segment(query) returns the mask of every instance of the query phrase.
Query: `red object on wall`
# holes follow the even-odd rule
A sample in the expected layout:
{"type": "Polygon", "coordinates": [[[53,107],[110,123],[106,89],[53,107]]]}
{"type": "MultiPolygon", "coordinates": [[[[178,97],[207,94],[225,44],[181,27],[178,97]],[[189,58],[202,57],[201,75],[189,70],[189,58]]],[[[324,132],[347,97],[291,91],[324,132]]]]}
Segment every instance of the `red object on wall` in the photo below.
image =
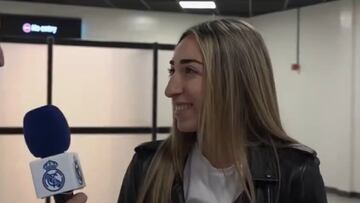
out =
{"type": "Polygon", "coordinates": [[[298,64],[292,64],[292,70],[296,71],[300,71],[300,65],[298,64]]]}

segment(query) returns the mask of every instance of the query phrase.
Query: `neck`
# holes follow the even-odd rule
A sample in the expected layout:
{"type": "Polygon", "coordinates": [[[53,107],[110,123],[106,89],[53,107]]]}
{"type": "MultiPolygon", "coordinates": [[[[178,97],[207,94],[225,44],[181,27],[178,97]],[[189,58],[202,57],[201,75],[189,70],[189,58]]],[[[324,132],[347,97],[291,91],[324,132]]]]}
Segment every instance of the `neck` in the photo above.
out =
{"type": "Polygon", "coordinates": [[[233,161],[231,160],[230,156],[226,155],[225,150],[222,151],[218,154],[216,154],[214,150],[209,149],[209,147],[208,147],[202,146],[204,147],[200,147],[201,152],[203,155],[210,163],[213,167],[220,169],[228,168],[232,166],[233,165],[233,161]]]}

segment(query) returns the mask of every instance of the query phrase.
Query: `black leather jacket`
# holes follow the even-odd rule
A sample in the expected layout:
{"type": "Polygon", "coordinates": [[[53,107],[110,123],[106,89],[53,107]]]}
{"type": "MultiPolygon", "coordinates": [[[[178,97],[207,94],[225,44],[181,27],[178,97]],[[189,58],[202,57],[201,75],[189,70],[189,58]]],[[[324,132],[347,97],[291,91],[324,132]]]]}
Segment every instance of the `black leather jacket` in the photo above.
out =
{"type": "MultiPolygon", "coordinates": [[[[275,158],[273,149],[265,145],[258,145],[253,147],[249,147],[249,162],[255,188],[257,203],[326,203],[327,201],[322,177],[319,171],[319,160],[314,151],[304,145],[296,144],[283,147],[277,149],[280,164],[281,178],[278,177],[278,173],[277,162],[275,158]],[[278,202],[276,200],[278,194],[278,202]]],[[[135,203],[137,198],[140,186],[144,178],[147,169],[153,157],[161,142],[157,141],[143,144],[135,148],[136,152],[128,168],[124,178],[119,197],[118,203],[135,203]]],[[[180,178],[176,178],[173,184],[171,197],[173,203],[185,203],[182,181],[180,178]]],[[[234,203],[248,203],[250,202],[243,192],[234,203]]]]}

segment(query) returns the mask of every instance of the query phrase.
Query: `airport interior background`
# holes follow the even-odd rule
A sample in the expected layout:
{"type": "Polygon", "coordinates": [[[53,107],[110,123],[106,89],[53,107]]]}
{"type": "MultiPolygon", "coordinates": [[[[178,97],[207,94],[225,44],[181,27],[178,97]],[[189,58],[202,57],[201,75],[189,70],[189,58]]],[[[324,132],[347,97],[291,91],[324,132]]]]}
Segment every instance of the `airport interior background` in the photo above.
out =
{"type": "MultiPolygon", "coordinates": [[[[175,46],[181,33],[190,26],[209,20],[223,17],[243,19],[253,25],[262,35],[268,47],[273,66],[282,122],[288,134],[316,151],[321,162],[320,168],[327,190],[329,203],[360,203],[360,113],[360,0],[312,1],[316,4],[288,6],[295,0],[282,1],[281,9],[272,8],[272,1],[249,0],[240,1],[248,8],[259,6],[263,2],[270,10],[246,10],[242,13],[215,11],[209,13],[176,8],[154,10],[155,4],[167,1],[131,0],[142,4],[143,9],[138,9],[135,5],[127,6],[115,5],[109,0],[104,0],[102,5],[86,3],[74,5],[69,1],[53,3],[37,1],[24,1],[0,0],[0,17],[4,16],[0,29],[0,44],[5,56],[5,66],[0,69],[0,203],[40,203],[46,200],[36,198],[29,165],[35,159],[28,150],[22,133],[23,117],[31,109],[48,104],[57,105],[65,115],[71,128],[71,145],[69,150],[79,154],[87,186],[83,190],[89,197],[88,203],[105,202],[116,202],[125,172],[134,152],[134,147],[144,142],[167,138],[172,120],[171,102],[163,93],[167,83],[169,63],[175,46]],[[9,36],[2,33],[1,26],[5,26],[5,20],[15,16],[28,17],[59,18],[75,21],[79,36],[74,38],[39,37],[9,36]]],[[[242,6],[241,2],[232,6],[242,6]]]]}

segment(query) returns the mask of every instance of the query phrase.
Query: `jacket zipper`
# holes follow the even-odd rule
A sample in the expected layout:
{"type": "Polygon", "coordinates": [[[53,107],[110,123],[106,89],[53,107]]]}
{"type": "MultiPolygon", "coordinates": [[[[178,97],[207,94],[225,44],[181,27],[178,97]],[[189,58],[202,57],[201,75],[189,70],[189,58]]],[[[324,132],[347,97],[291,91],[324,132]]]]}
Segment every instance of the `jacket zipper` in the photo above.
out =
{"type": "Polygon", "coordinates": [[[267,188],[267,203],[271,203],[272,202],[271,199],[271,193],[270,186],[268,183],[267,188]]]}

